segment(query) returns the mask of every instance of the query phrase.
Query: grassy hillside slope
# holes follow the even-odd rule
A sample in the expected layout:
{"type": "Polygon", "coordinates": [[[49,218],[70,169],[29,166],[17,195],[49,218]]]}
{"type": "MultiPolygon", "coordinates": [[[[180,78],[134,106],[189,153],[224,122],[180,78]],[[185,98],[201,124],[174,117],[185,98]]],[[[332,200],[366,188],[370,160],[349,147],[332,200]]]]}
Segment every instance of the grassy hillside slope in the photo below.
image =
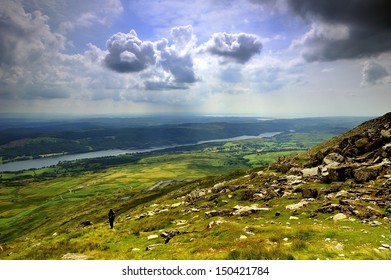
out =
{"type": "Polygon", "coordinates": [[[51,170],[62,174],[51,178],[34,175],[26,178],[24,172],[18,175],[4,174],[6,184],[1,187],[0,213],[1,238],[0,259],[391,259],[391,239],[389,217],[391,210],[391,178],[389,142],[391,138],[389,117],[372,121],[367,127],[357,129],[296,157],[281,157],[281,149],[287,152],[307,147],[302,134],[285,134],[270,140],[259,140],[257,144],[245,141],[202,146],[202,150],[184,151],[142,157],[135,163],[115,166],[95,172],[65,173],[72,171],[51,170]],[[117,212],[114,229],[110,230],[106,215],[111,207],[117,212]],[[269,166],[262,165],[278,158],[278,162],[269,166]],[[279,149],[273,150],[273,140],[279,149]],[[325,164],[333,157],[334,162],[325,164]]]}

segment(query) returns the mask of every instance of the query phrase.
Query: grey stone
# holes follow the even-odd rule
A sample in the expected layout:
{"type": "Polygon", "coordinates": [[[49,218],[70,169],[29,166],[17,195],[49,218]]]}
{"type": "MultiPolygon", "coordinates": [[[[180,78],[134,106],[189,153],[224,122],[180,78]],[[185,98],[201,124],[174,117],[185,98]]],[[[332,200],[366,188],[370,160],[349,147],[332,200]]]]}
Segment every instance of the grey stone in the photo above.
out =
{"type": "Polygon", "coordinates": [[[334,221],[338,221],[347,219],[347,216],[346,215],[342,213],[339,213],[335,215],[334,214],[333,219],[334,221]]]}
{"type": "Polygon", "coordinates": [[[304,178],[310,177],[314,177],[320,175],[320,171],[318,167],[314,167],[312,168],[306,168],[301,170],[303,171],[301,171],[304,178]]]}
{"type": "Polygon", "coordinates": [[[291,204],[286,206],[285,208],[288,210],[295,211],[307,206],[309,203],[310,202],[306,199],[304,199],[299,202],[295,204],[291,204]]]}
{"type": "Polygon", "coordinates": [[[381,168],[367,167],[364,167],[354,170],[354,178],[356,182],[361,183],[367,182],[376,178],[380,173],[381,172],[381,168]]]}
{"type": "Polygon", "coordinates": [[[336,164],[343,163],[345,160],[345,158],[341,155],[337,153],[334,152],[329,154],[323,159],[323,163],[327,165],[333,164],[338,163],[336,164]]]}

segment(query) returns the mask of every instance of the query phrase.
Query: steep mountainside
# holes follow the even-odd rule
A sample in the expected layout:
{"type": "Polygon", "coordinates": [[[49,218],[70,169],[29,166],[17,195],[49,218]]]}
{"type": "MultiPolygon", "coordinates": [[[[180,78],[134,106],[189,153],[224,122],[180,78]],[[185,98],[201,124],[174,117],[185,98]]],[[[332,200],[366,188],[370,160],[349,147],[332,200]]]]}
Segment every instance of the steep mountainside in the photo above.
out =
{"type": "Polygon", "coordinates": [[[391,128],[391,112],[379,118],[368,121],[348,132],[313,148],[306,153],[294,158],[287,158],[281,159],[270,167],[293,177],[304,182],[314,182],[325,183],[332,186],[328,189],[304,188],[300,189],[304,198],[324,198],[324,205],[317,210],[331,212],[335,210],[363,219],[377,216],[385,217],[391,209],[391,128]],[[328,194],[338,192],[339,202],[335,204],[330,203],[328,194]]]}
{"type": "Polygon", "coordinates": [[[297,156],[280,158],[277,162],[267,167],[192,181],[173,180],[161,182],[130,197],[118,197],[116,207],[117,214],[114,229],[110,230],[106,218],[92,222],[88,220],[70,220],[63,223],[60,228],[44,235],[33,235],[1,246],[0,258],[19,259],[179,259],[391,259],[391,227],[389,219],[391,212],[391,112],[381,117],[364,123],[352,130],[317,146],[297,156]]]}

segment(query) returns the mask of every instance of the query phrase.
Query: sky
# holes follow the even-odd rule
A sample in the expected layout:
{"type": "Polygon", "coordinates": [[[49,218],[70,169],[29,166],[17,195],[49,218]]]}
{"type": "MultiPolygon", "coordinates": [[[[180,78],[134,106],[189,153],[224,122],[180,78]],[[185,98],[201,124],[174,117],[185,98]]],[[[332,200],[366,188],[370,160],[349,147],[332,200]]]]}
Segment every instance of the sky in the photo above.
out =
{"type": "Polygon", "coordinates": [[[197,0],[189,1],[171,0],[1,0],[0,11],[0,114],[30,113],[43,116],[58,115],[72,116],[89,115],[193,114],[210,115],[246,115],[274,117],[339,116],[378,116],[391,111],[391,2],[387,0],[197,0]]]}

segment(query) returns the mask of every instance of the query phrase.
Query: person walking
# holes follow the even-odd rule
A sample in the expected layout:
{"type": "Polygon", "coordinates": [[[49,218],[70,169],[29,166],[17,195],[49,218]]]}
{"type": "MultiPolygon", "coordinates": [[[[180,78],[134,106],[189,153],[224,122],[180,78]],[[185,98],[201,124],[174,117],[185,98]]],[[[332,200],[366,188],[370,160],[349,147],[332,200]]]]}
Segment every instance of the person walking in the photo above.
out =
{"type": "Polygon", "coordinates": [[[115,216],[115,213],[113,209],[110,209],[109,214],[108,212],[108,217],[110,225],[110,228],[113,229],[115,216]]]}

